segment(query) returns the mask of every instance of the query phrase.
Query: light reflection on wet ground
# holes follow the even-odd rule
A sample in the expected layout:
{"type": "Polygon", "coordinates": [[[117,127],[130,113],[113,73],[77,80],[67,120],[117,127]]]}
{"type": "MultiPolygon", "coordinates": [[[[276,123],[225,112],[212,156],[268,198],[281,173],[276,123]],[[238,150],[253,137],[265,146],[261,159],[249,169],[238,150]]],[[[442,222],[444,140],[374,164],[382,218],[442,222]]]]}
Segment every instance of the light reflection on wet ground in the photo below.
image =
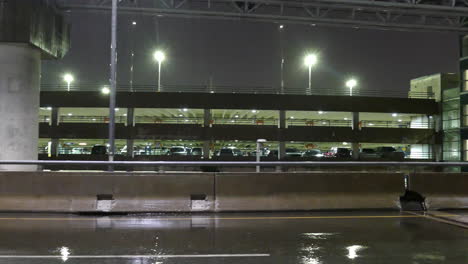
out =
{"type": "Polygon", "coordinates": [[[413,264],[444,263],[463,264],[468,262],[468,230],[434,221],[423,217],[397,212],[337,212],[331,213],[318,212],[314,213],[268,213],[197,215],[163,215],[96,217],[92,216],[52,215],[0,214],[0,264],[18,264],[22,263],[39,264],[69,263],[76,264],[114,263],[119,264],[166,264],[179,263],[183,264],[240,263],[290,263],[313,264],[358,263],[409,263],[413,264]],[[172,258],[162,258],[170,254],[172,258]]]}

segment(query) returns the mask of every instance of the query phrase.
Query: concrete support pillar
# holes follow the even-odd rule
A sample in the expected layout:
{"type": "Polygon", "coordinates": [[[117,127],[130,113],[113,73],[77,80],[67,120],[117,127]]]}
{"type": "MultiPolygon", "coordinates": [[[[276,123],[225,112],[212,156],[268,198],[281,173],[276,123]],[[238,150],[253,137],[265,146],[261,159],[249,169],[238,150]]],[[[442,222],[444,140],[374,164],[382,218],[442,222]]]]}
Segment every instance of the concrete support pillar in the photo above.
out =
{"type": "Polygon", "coordinates": [[[286,124],[286,111],[284,110],[280,110],[279,113],[279,118],[278,127],[283,129],[287,127],[286,124]]]}
{"type": "MultiPolygon", "coordinates": [[[[126,126],[130,128],[130,129],[135,126],[135,119],[134,108],[128,108],[127,111],[126,122],[126,126]]],[[[134,150],[133,152],[134,146],[134,140],[129,138],[126,141],[127,151],[126,156],[130,158],[133,158],[134,156],[134,150]]]]}
{"type": "MultiPolygon", "coordinates": [[[[287,128],[286,119],[286,111],[284,110],[280,110],[279,113],[279,119],[278,126],[280,130],[286,129],[287,128]]],[[[278,159],[281,159],[285,157],[285,149],[286,143],[282,141],[281,142],[281,138],[278,138],[279,143],[278,146],[278,159]]],[[[281,133],[280,135],[277,135],[280,137],[281,133]]]]}
{"type": "Polygon", "coordinates": [[[211,141],[209,140],[205,140],[203,143],[203,158],[205,159],[209,159],[210,157],[210,149],[211,141]]]}
{"type": "Polygon", "coordinates": [[[59,124],[59,108],[57,107],[53,107],[51,111],[50,125],[53,126],[58,126],[59,124]]]}
{"type": "Polygon", "coordinates": [[[212,118],[211,110],[209,109],[204,109],[204,116],[203,127],[210,127],[212,126],[211,122],[212,118]]]}
{"type": "Polygon", "coordinates": [[[128,108],[127,111],[126,125],[129,127],[134,127],[135,125],[135,115],[134,110],[136,109],[132,108],[128,108]]]}
{"type": "Polygon", "coordinates": [[[352,157],[354,160],[358,160],[359,158],[359,143],[356,138],[360,130],[360,123],[359,112],[353,112],[352,115],[352,125],[354,138],[352,144],[352,157]]]}
{"type": "Polygon", "coordinates": [[[51,139],[50,150],[50,157],[57,157],[59,154],[59,139],[57,138],[53,138],[51,139]]]}
{"type": "Polygon", "coordinates": [[[127,149],[127,153],[126,156],[130,158],[134,158],[134,150],[133,152],[134,146],[134,140],[132,139],[127,139],[126,142],[127,149]]]}
{"type": "MultiPolygon", "coordinates": [[[[208,128],[212,127],[212,114],[211,109],[204,109],[204,116],[203,123],[203,127],[208,128]]],[[[210,152],[211,140],[205,140],[203,143],[203,158],[205,159],[209,159],[210,157],[210,152]]]]}
{"type": "MultiPolygon", "coordinates": [[[[57,157],[59,154],[59,138],[52,138],[51,140],[51,144],[49,145],[50,149],[49,152],[49,157],[57,157]]],[[[53,107],[51,111],[50,124],[50,126],[55,127],[57,127],[59,124],[59,110],[61,110],[57,107],[53,107]]]]}
{"type": "Polygon", "coordinates": [[[285,157],[286,155],[285,148],[286,150],[286,142],[282,141],[280,141],[278,145],[278,159],[281,159],[285,157]]]}
{"type": "MultiPolygon", "coordinates": [[[[0,119],[2,123],[0,126],[0,160],[38,160],[38,123],[39,95],[41,64],[41,58],[40,51],[27,44],[18,44],[0,43],[0,119]]],[[[36,166],[8,165],[0,166],[0,170],[36,170],[36,166]]]]}

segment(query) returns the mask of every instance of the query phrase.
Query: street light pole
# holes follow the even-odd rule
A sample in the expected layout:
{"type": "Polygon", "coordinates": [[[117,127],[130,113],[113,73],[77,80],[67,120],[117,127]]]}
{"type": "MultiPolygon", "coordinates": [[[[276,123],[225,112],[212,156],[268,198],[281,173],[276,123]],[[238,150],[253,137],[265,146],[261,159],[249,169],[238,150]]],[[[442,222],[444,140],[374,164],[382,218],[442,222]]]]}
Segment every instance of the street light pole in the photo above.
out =
{"type": "Polygon", "coordinates": [[[161,64],[162,64],[160,60],[158,63],[158,92],[161,92],[161,64]]]}
{"type": "Polygon", "coordinates": [[[67,84],[67,91],[70,92],[70,88],[71,84],[74,80],[74,79],[73,75],[72,75],[68,73],[66,74],[65,74],[63,78],[64,78],[64,80],[67,84]]]}
{"type": "MultiPolygon", "coordinates": [[[[112,5],[111,28],[111,43],[110,82],[109,122],[109,161],[113,161],[115,153],[115,118],[116,96],[116,79],[117,49],[117,10],[118,0],[112,0],[112,5]]],[[[110,166],[109,169],[111,171],[114,169],[110,166]]]]}
{"type": "Polygon", "coordinates": [[[155,52],[154,55],[153,54],[155,60],[157,61],[158,65],[158,83],[157,92],[161,92],[161,73],[162,63],[165,59],[165,54],[161,51],[159,50],[155,52]]]}
{"type": "Polygon", "coordinates": [[[317,64],[318,60],[316,55],[314,54],[310,54],[306,56],[304,60],[304,64],[308,67],[309,73],[309,83],[308,88],[306,92],[307,95],[311,95],[312,93],[312,82],[311,77],[312,71],[312,67],[317,64]]]}
{"type": "Polygon", "coordinates": [[[281,56],[280,73],[281,82],[280,93],[283,94],[285,93],[284,82],[284,61],[285,63],[284,54],[284,25],[280,25],[279,28],[280,47],[281,56]]]}
{"type": "Polygon", "coordinates": [[[346,82],[346,86],[350,89],[350,96],[353,96],[353,88],[357,85],[357,81],[355,79],[351,79],[346,82]]]}

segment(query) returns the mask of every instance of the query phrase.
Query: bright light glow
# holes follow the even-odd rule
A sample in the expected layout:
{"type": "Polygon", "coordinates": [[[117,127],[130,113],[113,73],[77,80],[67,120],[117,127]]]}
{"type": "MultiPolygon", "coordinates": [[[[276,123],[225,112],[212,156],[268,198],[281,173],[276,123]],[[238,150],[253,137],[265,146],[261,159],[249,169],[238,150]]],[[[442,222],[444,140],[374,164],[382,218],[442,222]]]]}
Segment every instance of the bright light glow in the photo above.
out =
{"type": "Polygon", "coordinates": [[[119,108],[115,108],[115,111],[119,111],[120,109],[119,108]]]}
{"type": "Polygon", "coordinates": [[[306,56],[304,60],[304,64],[309,67],[311,67],[317,64],[318,60],[317,56],[314,54],[310,54],[306,56]]]}
{"type": "Polygon", "coordinates": [[[188,122],[190,120],[186,119],[185,122],[188,122]]]}
{"type": "Polygon", "coordinates": [[[328,124],[326,122],[322,122],[323,126],[324,125],[328,124]]]}
{"type": "Polygon", "coordinates": [[[68,84],[73,82],[74,81],[74,77],[70,74],[68,73],[63,76],[64,81],[68,83],[68,84]]]}
{"type": "Polygon", "coordinates": [[[400,120],[399,118],[398,122],[402,122],[401,118],[400,120]]]}
{"type": "Polygon", "coordinates": [[[392,116],[393,117],[397,117],[399,115],[397,113],[393,113],[392,116]]]}
{"type": "Polygon", "coordinates": [[[177,115],[180,117],[183,117],[183,115],[181,114],[177,115]]]}
{"type": "Polygon", "coordinates": [[[52,107],[47,107],[46,109],[50,111],[52,110],[52,107]]]}
{"type": "Polygon", "coordinates": [[[233,117],[238,118],[239,118],[239,115],[236,115],[233,117]]]}
{"type": "Polygon", "coordinates": [[[348,251],[348,255],[346,256],[350,259],[354,259],[358,257],[358,251],[367,248],[359,245],[354,245],[346,248],[348,251]]]}
{"type": "Polygon", "coordinates": [[[318,114],[323,114],[325,112],[321,111],[318,111],[318,114]]]}
{"type": "Polygon", "coordinates": [[[347,81],[346,84],[347,87],[352,89],[353,88],[357,86],[357,81],[355,79],[351,79],[347,81]]]}
{"type": "Polygon", "coordinates": [[[257,110],[253,110],[250,112],[254,113],[258,113],[258,111],[257,110]]]}
{"type": "Polygon", "coordinates": [[[434,118],[432,117],[434,116],[429,116],[430,119],[434,118]]]}
{"type": "Polygon", "coordinates": [[[68,113],[68,116],[72,116],[73,114],[72,113],[68,113]]]}
{"type": "Polygon", "coordinates": [[[292,116],[291,115],[290,119],[294,119],[296,117],[292,116]]]}
{"type": "Polygon", "coordinates": [[[284,28],[284,25],[280,25],[279,28],[282,29],[284,28]]]}
{"type": "Polygon", "coordinates": [[[189,110],[187,108],[183,108],[182,111],[187,112],[189,110]]]}
{"type": "Polygon", "coordinates": [[[348,120],[349,119],[345,117],[344,120],[348,120]]]}
{"type": "Polygon", "coordinates": [[[83,142],[79,143],[80,146],[87,146],[87,143],[83,142]]]}
{"type": "Polygon", "coordinates": [[[46,118],[46,121],[50,121],[50,119],[48,118],[46,118]]]}
{"type": "Polygon", "coordinates": [[[232,123],[236,122],[234,121],[236,120],[231,120],[232,123]]]}
{"type": "Polygon", "coordinates": [[[341,143],[344,145],[348,145],[350,143],[346,142],[341,143]]]}
{"type": "Polygon", "coordinates": [[[369,123],[369,126],[374,126],[374,124],[373,123],[369,123]]]}
{"type": "Polygon", "coordinates": [[[164,53],[163,52],[158,50],[158,52],[157,50],[154,54],[154,59],[159,63],[163,63],[161,62],[165,61],[166,58],[164,53]]]}
{"type": "Polygon", "coordinates": [[[127,116],[127,114],[123,114],[123,116],[127,116]]]}
{"type": "Polygon", "coordinates": [[[68,260],[68,256],[70,255],[70,251],[69,248],[65,247],[61,247],[60,249],[60,253],[62,261],[64,262],[68,260]]]}
{"type": "Polygon", "coordinates": [[[102,95],[103,94],[107,94],[106,95],[110,93],[110,89],[107,87],[103,87],[101,90],[102,95]]]}
{"type": "Polygon", "coordinates": [[[138,22],[134,21],[133,20],[132,25],[136,25],[137,23],[138,22]]]}
{"type": "Polygon", "coordinates": [[[96,121],[96,118],[93,118],[92,121],[96,121]]]}

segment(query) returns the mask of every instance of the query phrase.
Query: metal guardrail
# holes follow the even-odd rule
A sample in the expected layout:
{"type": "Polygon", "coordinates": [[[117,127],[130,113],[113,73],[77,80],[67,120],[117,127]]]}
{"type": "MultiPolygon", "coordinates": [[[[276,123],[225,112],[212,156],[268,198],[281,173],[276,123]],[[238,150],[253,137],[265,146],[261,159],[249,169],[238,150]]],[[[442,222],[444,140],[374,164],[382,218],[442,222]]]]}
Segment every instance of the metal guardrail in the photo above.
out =
{"type": "MultiPolygon", "coordinates": [[[[282,90],[281,88],[277,87],[249,86],[199,85],[161,85],[161,92],[180,92],[203,93],[212,93],[267,94],[279,94],[302,95],[307,95],[307,87],[286,87],[282,90]]],[[[353,96],[384,97],[407,98],[430,99],[434,99],[434,93],[424,92],[402,92],[375,90],[353,89],[353,96]]],[[[157,85],[154,84],[146,85],[117,85],[117,92],[157,92],[157,85]]],[[[343,87],[342,89],[317,88],[313,88],[310,95],[348,96],[350,96],[349,89],[343,87]]],[[[70,92],[99,92],[106,85],[94,84],[70,84],[70,92]]],[[[64,92],[68,91],[68,86],[65,84],[41,84],[41,91],[60,91],[64,92]]]]}
{"type": "Polygon", "coordinates": [[[468,166],[468,162],[412,162],[390,161],[383,162],[343,161],[336,162],[336,161],[325,162],[319,161],[265,161],[261,162],[251,161],[111,161],[54,161],[32,160],[1,160],[0,165],[73,165],[100,166],[104,165],[111,166],[222,166],[226,167],[233,166],[249,167],[258,166],[384,166],[408,166],[415,167],[426,166],[435,167],[468,166]]]}

